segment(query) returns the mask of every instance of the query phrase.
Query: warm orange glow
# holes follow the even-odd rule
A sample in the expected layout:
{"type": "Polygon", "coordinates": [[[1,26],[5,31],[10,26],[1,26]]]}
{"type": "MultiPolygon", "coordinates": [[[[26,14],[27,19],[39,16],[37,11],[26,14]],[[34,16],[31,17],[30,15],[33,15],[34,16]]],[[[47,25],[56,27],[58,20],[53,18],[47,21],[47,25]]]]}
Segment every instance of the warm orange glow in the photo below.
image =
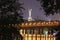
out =
{"type": "Polygon", "coordinates": [[[48,23],[47,21],[46,25],[50,24],[48,23]]]}
{"type": "Polygon", "coordinates": [[[53,22],[56,23],[56,21],[53,22]]]}
{"type": "Polygon", "coordinates": [[[22,23],[22,26],[24,26],[24,23],[22,23]]]}
{"type": "Polygon", "coordinates": [[[38,22],[37,25],[38,26],[42,23],[38,22]]]}
{"type": "Polygon", "coordinates": [[[25,35],[25,31],[24,29],[24,33],[25,35]]]}
{"type": "Polygon", "coordinates": [[[45,24],[47,22],[44,21],[43,23],[45,24]]]}
{"type": "Polygon", "coordinates": [[[28,27],[39,26],[56,26],[60,25],[59,22],[55,21],[47,21],[49,22],[43,21],[45,22],[25,22],[21,24],[21,27],[28,27]]]}
{"type": "Polygon", "coordinates": [[[32,24],[35,26],[36,24],[36,22],[32,24]]]}
{"type": "Polygon", "coordinates": [[[46,35],[42,34],[41,35],[37,34],[38,35],[34,34],[33,35],[29,34],[26,34],[24,37],[25,40],[33,40],[31,39],[36,40],[36,39],[38,40],[42,39],[40,40],[56,40],[56,37],[53,37],[53,35],[47,35],[47,38],[46,35]],[[32,36],[33,36],[33,37],[32,38],[32,36]],[[49,37],[48,38],[48,36],[49,36],[49,37]]]}
{"type": "Polygon", "coordinates": [[[29,36],[28,40],[32,40],[31,36],[30,38],[29,36]]]}
{"type": "Polygon", "coordinates": [[[23,39],[28,40],[27,38],[29,37],[26,37],[23,39]]]}
{"type": "Polygon", "coordinates": [[[45,23],[40,24],[43,26],[44,24],[45,23]]]}
{"type": "Polygon", "coordinates": [[[56,22],[56,24],[59,24],[59,22],[56,22]]]}
{"type": "Polygon", "coordinates": [[[30,33],[29,36],[32,36],[30,33]]]}
{"type": "Polygon", "coordinates": [[[29,23],[30,27],[32,24],[33,23],[29,23]]]}
{"type": "Polygon", "coordinates": [[[50,21],[47,22],[52,23],[50,21]]]}
{"type": "Polygon", "coordinates": [[[28,24],[29,23],[25,23],[26,27],[28,24]]]}

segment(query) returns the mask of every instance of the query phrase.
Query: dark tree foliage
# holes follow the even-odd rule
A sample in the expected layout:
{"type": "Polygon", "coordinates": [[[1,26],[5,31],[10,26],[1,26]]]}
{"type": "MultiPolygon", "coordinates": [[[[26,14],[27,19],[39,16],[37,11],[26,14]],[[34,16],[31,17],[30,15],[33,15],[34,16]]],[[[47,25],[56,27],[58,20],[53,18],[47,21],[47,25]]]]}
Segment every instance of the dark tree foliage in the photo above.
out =
{"type": "Polygon", "coordinates": [[[46,15],[50,15],[50,14],[54,15],[54,13],[58,13],[59,12],[60,14],[60,0],[37,0],[41,2],[40,3],[46,13],[44,14],[46,15]]]}
{"type": "MultiPolygon", "coordinates": [[[[51,14],[54,15],[55,13],[57,13],[55,14],[60,13],[60,0],[36,0],[41,2],[40,3],[40,4],[43,8],[45,12],[46,17],[47,16],[51,14]]],[[[56,36],[56,40],[60,40],[60,24],[55,30],[59,31],[56,36]]]]}
{"type": "MultiPolygon", "coordinates": [[[[22,4],[17,1],[17,0],[0,0],[0,40],[14,40],[15,39],[15,40],[20,40],[19,38],[24,38],[20,34],[17,28],[13,27],[10,25],[10,27],[8,26],[10,24],[20,23],[23,22],[23,17],[22,17],[22,14],[23,12],[21,11],[25,8],[22,7],[22,4]],[[4,26],[5,24],[6,26],[4,26]],[[1,25],[2,25],[2,26],[1,25]]],[[[21,40],[22,40],[22,39],[21,40]]]]}
{"type": "Polygon", "coordinates": [[[13,39],[18,40],[20,40],[21,39],[22,40],[23,39],[22,34],[21,36],[18,30],[17,32],[17,29],[13,27],[7,28],[9,27],[0,27],[0,40],[15,40],[13,39]],[[19,39],[19,38],[20,38],[20,39],[19,39]]]}
{"type": "Polygon", "coordinates": [[[22,14],[22,9],[24,9],[22,6],[22,4],[15,0],[0,0],[0,24],[7,24],[11,23],[9,24],[13,23],[17,23],[23,21],[23,20],[22,17],[23,19],[22,14]]]}

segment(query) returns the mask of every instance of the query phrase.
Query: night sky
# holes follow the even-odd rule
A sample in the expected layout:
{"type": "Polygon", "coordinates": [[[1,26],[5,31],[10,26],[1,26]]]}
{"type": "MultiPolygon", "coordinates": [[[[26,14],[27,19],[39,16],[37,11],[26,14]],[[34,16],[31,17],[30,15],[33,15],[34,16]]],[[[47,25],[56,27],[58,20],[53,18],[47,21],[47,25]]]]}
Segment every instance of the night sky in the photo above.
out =
{"type": "Polygon", "coordinates": [[[28,13],[29,15],[28,10],[28,8],[31,8],[32,10],[32,18],[37,18],[37,15],[39,19],[44,20],[60,20],[60,15],[58,14],[52,15],[54,16],[50,15],[47,17],[43,14],[45,13],[38,1],[34,0],[20,0],[21,3],[24,3],[23,7],[26,9],[24,10],[23,11],[24,14],[23,15],[24,19],[28,19],[28,13]],[[40,8],[41,8],[41,9],[40,10],[40,8]]]}

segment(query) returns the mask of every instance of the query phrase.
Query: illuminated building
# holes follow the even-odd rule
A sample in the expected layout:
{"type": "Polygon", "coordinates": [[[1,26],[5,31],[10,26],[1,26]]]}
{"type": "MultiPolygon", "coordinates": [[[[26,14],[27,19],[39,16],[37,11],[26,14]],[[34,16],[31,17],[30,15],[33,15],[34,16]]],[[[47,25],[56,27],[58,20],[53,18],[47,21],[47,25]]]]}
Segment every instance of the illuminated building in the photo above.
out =
{"type": "MultiPolygon", "coordinates": [[[[22,36],[23,36],[23,40],[56,40],[56,35],[55,37],[56,32],[55,34],[56,31],[54,31],[55,29],[53,28],[57,28],[60,24],[60,21],[25,21],[20,24],[9,24],[8,27],[10,26],[11,27],[12,26],[17,28],[20,29],[19,31],[22,36]]],[[[3,25],[6,27],[8,25],[3,25]]],[[[0,25],[0,26],[4,26],[2,25],[0,25]]]]}
{"type": "Polygon", "coordinates": [[[58,21],[37,21],[33,20],[32,16],[31,18],[31,13],[32,9],[29,9],[29,14],[28,21],[24,21],[24,22],[20,24],[22,25],[17,26],[21,28],[20,29],[19,31],[21,35],[22,35],[24,40],[56,40],[56,36],[54,35],[57,33],[53,32],[54,28],[57,28],[60,24],[60,22],[58,21]]]}
{"type": "Polygon", "coordinates": [[[52,29],[58,27],[60,23],[57,21],[42,21],[44,22],[38,21],[29,21],[25,22],[27,21],[23,22],[20,26],[21,30],[20,28],[20,34],[23,36],[24,40],[56,40],[56,38],[53,33],[52,31],[55,29],[52,29]]]}
{"type": "MultiPolygon", "coordinates": [[[[10,27],[12,26],[18,28],[20,33],[23,36],[23,40],[56,40],[56,37],[55,34],[57,34],[53,30],[56,30],[54,28],[57,28],[60,25],[60,21],[35,21],[32,19],[32,17],[31,17],[31,13],[29,14],[30,16],[28,17],[28,21],[25,21],[20,24],[10,24],[8,26],[10,26],[10,27]],[[30,17],[30,18],[29,17],[30,17]]],[[[6,26],[5,24],[4,26],[6,26]]],[[[31,11],[30,11],[31,12],[31,11]]]]}

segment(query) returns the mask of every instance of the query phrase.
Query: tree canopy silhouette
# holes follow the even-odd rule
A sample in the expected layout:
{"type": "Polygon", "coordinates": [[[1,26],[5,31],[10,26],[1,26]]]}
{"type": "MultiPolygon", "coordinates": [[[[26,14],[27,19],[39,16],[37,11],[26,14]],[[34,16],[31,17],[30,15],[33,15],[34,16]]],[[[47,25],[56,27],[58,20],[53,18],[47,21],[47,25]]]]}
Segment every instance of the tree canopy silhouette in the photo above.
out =
{"type": "MultiPolygon", "coordinates": [[[[10,24],[20,23],[23,22],[23,17],[22,14],[23,13],[22,10],[24,9],[22,6],[23,4],[19,3],[17,0],[0,0],[0,40],[14,40],[15,39],[15,40],[20,40],[19,38],[22,38],[22,35],[21,36],[17,28],[13,27],[10,25],[10,27],[8,26],[10,24]],[[6,25],[5,27],[4,25],[6,25]],[[1,26],[2,25],[2,26],[1,26]]],[[[21,39],[21,40],[23,40],[21,39]]]]}
{"type": "Polygon", "coordinates": [[[60,0],[36,0],[41,2],[40,3],[40,4],[43,8],[46,13],[44,14],[46,15],[50,15],[50,14],[54,15],[56,13],[60,13],[60,0]]]}
{"type": "Polygon", "coordinates": [[[23,20],[23,19],[22,12],[23,14],[22,9],[25,9],[21,6],[23,5],[16,0],[0,0],[0,24],[4,24],[15,23],[22,22],[23,20]]]}

